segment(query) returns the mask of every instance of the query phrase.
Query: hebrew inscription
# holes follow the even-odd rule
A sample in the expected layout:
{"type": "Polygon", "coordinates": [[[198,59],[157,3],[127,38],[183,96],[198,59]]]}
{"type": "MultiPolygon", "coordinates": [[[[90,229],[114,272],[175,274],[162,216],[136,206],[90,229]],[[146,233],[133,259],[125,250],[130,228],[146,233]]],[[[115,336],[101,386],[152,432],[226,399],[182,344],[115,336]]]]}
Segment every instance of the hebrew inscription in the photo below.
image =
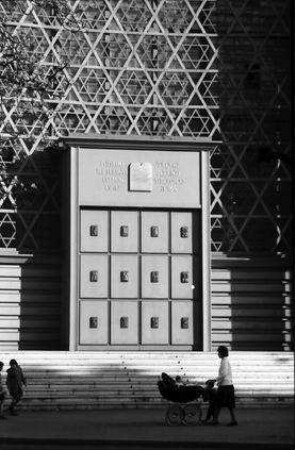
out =
{"type": "Polygon", "coordinates": [[[125,188],[126,184],[128,165],[127,163],[119,161],[110,161],[107,160],[103,161],[99,161],[99,165],[95,169],[95,173],[100,179],[102,184],[105,191],[117,191],[120,189],[125,188]]]}
{"type": "Polygon", "coordinates": [[[129,164],[122,161],[111,161],[105,160],[99,162],[98,166],[95,169],[96,176],[99,177],[105,191],[112,191],[125,190],[128,185],[131,191],[137,191],[148,192],[152,191],[153,184],[160,192],[178,192],[180,186],[186,185],[186,177],[181,173],[180,163],[158,162],[156,161],[154,166],[155,170],[155,174],[153,178],[153,166],[149,163],[135,163],[129,164]]]}

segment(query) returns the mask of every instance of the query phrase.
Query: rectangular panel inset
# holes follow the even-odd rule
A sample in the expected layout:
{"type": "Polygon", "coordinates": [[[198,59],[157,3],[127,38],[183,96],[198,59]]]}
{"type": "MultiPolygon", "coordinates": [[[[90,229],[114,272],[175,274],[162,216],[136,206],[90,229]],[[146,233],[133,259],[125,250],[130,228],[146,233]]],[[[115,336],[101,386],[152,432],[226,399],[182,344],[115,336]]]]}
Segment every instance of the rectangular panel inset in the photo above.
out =
{"type": "Polygon", "coordinates": [[[168,302],[162,301],[142,301],[142,345],[163,345],[168,344],[169,338],[169,331],[168,308],[168,302]]]}
{"type": "Polygon", "coordinates": [[[164,255],[142,255],[142,298],[168,298],[168,256],[164,255]]]}
{"type": "Polygon", "coordinates": [[[125,329],[129,327],[129,317],[125,316],[121,316],[123,317],[120,317],[120,328],[124,328],[125,329]]]}
{"type": "MultiPolygon", "coordinates": [[[[192,253],[193,251],[192,221],[192,213],[180,212],[171,212],[171,249],[172,253],[192,253]]],[[[198,229],[194,231],[198,234],[198,229]]]]}
{"type": "Polygon", "coordinates": [[[120,274],[120,282],[129,282],[129,274],[127,270],[123,270],[125,271],[121,271],[120,274]]]}
{"type": "Polygon", "coordinates": [[[96,270],[91,270],[89,274],[89,281],[92,282],[98,282],[98,271],[96,270]]]}
{"type": "Polygon", "coordinates": [[[150,231],[150,236],[153,237],[159,237],[159,227],[157,226],[151,226],[150,231]]]}
{"type": "Polygon", "coordinates": [[[104,210],[91,211],[89,210],[81,210],[80,215],[80,234],[81,252],[107,252],[108,250],[109,237],[108,230],[108,212],[104,210]]]}
{"type": "Polygon", "coordinates": [[[150,282],[153,283],[159,283],[159,272],[157,271],[151,271],[150,274],[150,282]]]}
{"type": "Polygon", "coordinates": [[[193,305],[192,301],[173,301],[171,305],[172,309],[171,313],[172,319],[172,345],[193,345],[193,305]]]}
{"type": "Polygon", "coordinates": [[[193,286],[193,271],[192,256],[188,255],[179,256],[174,254],[171,259],[171,278],[172,294],[172,298],[177,299],[177,298],[184,299],[192,299],[194,291],[193,286]]]}
{"type": "Polygon", "coordinates": [[[151,317],[150,324],[150,326],[152,329],[159,328],[159,317],[151,317]]]}
{"type": "Polygon", "coordinates": [[[168,253],[168,213],[164,212],[152,211],[143,211],[142,214],[142,252],[147,253],[168,253]]]}
{"type": "Polygon", "coordinates": [[[98,235],[98,225],[90,225],[89,228],[89,233],[91,237],[97,237],[98,235]]]}
{"type": "Polygon", "coordinates": [[[108,308],[107,301],[80,301],[80,345],[94,344],[101,345],[106,345],[108,342],[108,308]]]}
{"type": "Polygon", "coordinates": [[[189,329],[189,321],[190,323],[189,317],[181,317],[180,323],[181,327],[181,329],[189,329]]]}
{"type": "Polygon", "coordinates": [[[138,344],[138,301],[113,301],[111,305],[111,343],[114,344],[130,345],[131,344],[138,344]]]}
{"type": "Polygon", "coordinates": [[[90,317],[89,320],[89,328],[98,328],[98,317],[90,317]]]}
{"type": "Polygon", "coordinates": [[[111,252],[125,252],[134,253],[138,251],[138,213],[135,211],[111,211],[111,252]]]}
{"type": "Polygon", "coordinates": [[[183,285],[185,283],[189,283],[190,279],[190,275],[188,271],[182,271],[180,274],[180,281],[183,285]]]}
{"type": "Polygon", "coordinates": [[[83,254],[80,258],[80,296],[83,298],[107,298],[108,294],[108,256],[101,254],[83,254]]]}
{"type": "Polygon", "coordinates": [[[111,264],[111,294],[112,298],[138,298],[138,259],[137,255],[131,255],[123,254],[121,255],[112,255],[111,264]]]}
{"type": "Polygon", "coordinates": [[[121,225],[120,228],[120,236],[123,237],[128,237],[129,235],[129,227],[125,225],[121,225]]]}
{"type": "Polygon", "coordinates": [[[183,238],[188,238],[189,236],[189,230],[188,226],[181,226],[180,229],[180,237],[183,238]]]}

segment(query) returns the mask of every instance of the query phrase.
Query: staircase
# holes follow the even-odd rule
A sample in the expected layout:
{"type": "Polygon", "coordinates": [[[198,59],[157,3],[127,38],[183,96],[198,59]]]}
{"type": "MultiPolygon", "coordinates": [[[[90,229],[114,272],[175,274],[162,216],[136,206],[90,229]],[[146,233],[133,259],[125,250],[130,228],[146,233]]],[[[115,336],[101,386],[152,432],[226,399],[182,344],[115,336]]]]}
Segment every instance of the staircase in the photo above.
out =
{"type": "MultiPolygon", "coordinates": [[[[23,408],[37,410],[85,409],[112,408],[139,408],[158,407],[166,403],[159,395],[157,381],[162,371],[174,376],[179,375],[193,383],[204,383],[207,379],[216,377],[219,363],[216,353],[196,352],[75,352],[20,351],[2,353],[0,359],[6,364],[3,370],[4,380],[10,359],[15,358],[22,367],[28,382],[23,401],[23,408]]],[[[236,352],[232,351],[230,357],[238,406],[281,405],[294,402],[294,363],[293,352],[236,352]]]]}

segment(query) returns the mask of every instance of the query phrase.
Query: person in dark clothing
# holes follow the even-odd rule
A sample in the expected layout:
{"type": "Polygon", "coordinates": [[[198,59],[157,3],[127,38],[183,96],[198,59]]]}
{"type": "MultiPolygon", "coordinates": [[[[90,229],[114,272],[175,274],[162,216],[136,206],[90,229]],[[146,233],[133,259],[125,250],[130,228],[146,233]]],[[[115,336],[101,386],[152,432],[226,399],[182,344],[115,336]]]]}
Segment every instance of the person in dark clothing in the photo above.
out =
{"type": "Polygon", "coordinates": [[[18,415],[17,406],[21,400],[23,396],[23,386],[26,386],[27,383],[21,368],[15,359],[10,360],[10,367],[7,371],[7,377],[6,382],[9,393],[12,398],[12,401],[10,407],[10,411],[12,415],[18,415]]]}
{"type": "Polygon", "coordinates": [[[4,419],[8,418],[4,415],[4,403],[6,398],[6,394],[5,389],[2,382],[2,373],[1,373],[4,366],[4,364],[1,360],[0,363],[0,419],[4,419]]]}

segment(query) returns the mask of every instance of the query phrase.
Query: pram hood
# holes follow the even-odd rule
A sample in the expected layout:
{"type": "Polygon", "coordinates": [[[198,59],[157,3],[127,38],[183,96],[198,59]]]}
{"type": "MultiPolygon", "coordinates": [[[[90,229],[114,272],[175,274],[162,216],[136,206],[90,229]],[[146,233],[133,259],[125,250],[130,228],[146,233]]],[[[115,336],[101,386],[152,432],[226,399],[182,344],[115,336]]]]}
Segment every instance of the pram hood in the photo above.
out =
{"type": "Polygon", "coordinates": [[[174,402],[185,403],[193,401],[198,399],[204,392],[204,388],[199,385],[178,385],[174,379],[164,372],[163,372],[160,379],[157,384],[158,384],[159,391],[162,397],[167,400],[174,402]]]}

